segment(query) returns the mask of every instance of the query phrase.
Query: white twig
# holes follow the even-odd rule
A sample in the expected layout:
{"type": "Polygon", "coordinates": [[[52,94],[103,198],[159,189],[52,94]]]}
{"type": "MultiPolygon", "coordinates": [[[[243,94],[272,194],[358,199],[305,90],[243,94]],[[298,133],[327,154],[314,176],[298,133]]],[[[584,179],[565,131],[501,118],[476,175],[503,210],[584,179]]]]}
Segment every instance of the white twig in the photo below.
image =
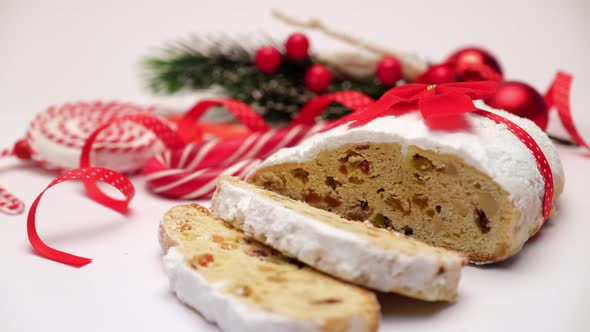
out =
{"type": "Polygon", "coordinates": [[[380,46],[365,40],[352,36],[348,34],[329,27],[319,20],[314,18],[306,20],[295,18],[275,9],[272,12],[273,17],[291,26],[302,28],[313,29],[317,30],[331,37],[363,49],[380,56],[391,55],[400,61],[402,68],[402,78],[407,81],[413,81],[428,67],[427,63],[411,56],[401,51],[380,46]]]}

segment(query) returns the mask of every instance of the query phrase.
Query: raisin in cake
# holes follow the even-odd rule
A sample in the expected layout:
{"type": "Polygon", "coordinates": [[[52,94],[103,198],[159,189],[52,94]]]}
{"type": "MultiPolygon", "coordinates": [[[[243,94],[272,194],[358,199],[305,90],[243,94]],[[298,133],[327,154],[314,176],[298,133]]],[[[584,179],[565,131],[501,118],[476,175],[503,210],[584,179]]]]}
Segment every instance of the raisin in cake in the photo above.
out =
{"type": "Polygon", "coordinates": [[[366,287],[385,292],[393,292],[428,301],[455,300],[462,267],[467,263],[465,257],[454,252],[428,245],[399,234],[342,218],[337,215],[288,198],[231,177],[220,177],[211,204],[211,211],[237,228],[285,254],[333,276],[366,287]]]}
{"type": "Polygon", "coordinates": [[[165,267],[173,290],[181,301],[197,310],[208,320],[217,323],[223,331],[248,331],[253,332],[278,331],[377,331],[380,316],[378,302],[371,292],[342,282],[303,266],[237,231],[220,219],[213,217],[208,210],[198,205],[194,204],[175,207],[168,211],[160,225],[160,242],[163,250],[165,267]]]}
{"type": "MultiPolygon", "coordinates": [[[[270,157],[249,174],[248,181],[287,196],[336,213],[353,220],[368,220],[376,226],[399,231],[427,243],[467,253],[471,262],[488,263],[505,259],[520,251],[526,241],[539,230],[543,222],[542,201],[544,194],[544,182],[532,152],[503,125],[474,114],[466,114],[469,130],[452,132],[431,130],[424,123],[418,111],[396,117],[392,116],[378,118],[362,126],[351,128],[345,125],[314,136],[295,147],[282,149],[270,157]]],[[[554,200],[562,193],[564,181],[562,166],[557,153],[548,136],[532,122],[505,112],[489,109],[520,126],[532,136],[545,154],[552,170],[554,182],[554,200]]],[[[487,108],[478,102],[479,108],[487,108]]]]}

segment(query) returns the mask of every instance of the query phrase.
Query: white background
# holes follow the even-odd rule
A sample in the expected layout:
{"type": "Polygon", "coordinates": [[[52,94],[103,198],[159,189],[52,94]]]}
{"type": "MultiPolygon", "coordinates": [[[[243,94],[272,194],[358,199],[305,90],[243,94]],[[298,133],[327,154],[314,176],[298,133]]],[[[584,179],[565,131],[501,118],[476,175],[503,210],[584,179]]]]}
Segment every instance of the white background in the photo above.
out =
{"type": "MultiPolygon", "coordinates": [[[[139,60],[167,42],[193,33],[222,32],[264,32],[281,39],[292,30],[271,19],[268,8],[277,7],[302,17],[317,16],[336,27],[391,47],[411,51],[434,60],[442,60],[453,48],[475,43],[491,48],[503,62],[507,78],[524,80],[544,91],[558,68],[574,73],[573,112],[582,132],[590,139],[589,76],[590,2],[582,0],[542,1],[357,1],[353,4],[300,0],[274,3],[255,1],[111,1],[24,1],[0,0],[0,146],[7,147],[23,136],[30,119],[51,104],[83,99],[110,98],[144,103],[156,102],[185,107],[196,100],[194,95],[156,99],[147,92],[140,77],[139,60]]],[[[46,260],[34,255],[27,241],[24,216],[8,217],[0,214],[0,331],[196,331],[216,329],[178,302],[170,292],[160,262],[156,231],[160,215],[176,202],[148,194],[142,177],[133,178],[138,191],[128,216],[119,215],[84,198],[79,183],[66,183],[49,191],[38,210],[39,233],[50,246],[96,259],[93,263],[79,270],[46,260]]],[[[590,301],[589,186],[590,154],[569,148],[559,147],[566,173],[566,190],[559,203],[560,212],[518,256],[504,263],[483,267],[466,267],[461,285],[459,302],[452,305],[423,303],[392,295],[381,296],[383,308],[382,331],[590,331],[590,301]]],[[[0,162],[0,184],[29,204],[55,175],[11,159],[0,162]]],[[[342,45],[310,33],[315,50],[341,49],[342,45]]],[[[560,127],[554,122],[549,131],[560,133],[560,127]]]]}

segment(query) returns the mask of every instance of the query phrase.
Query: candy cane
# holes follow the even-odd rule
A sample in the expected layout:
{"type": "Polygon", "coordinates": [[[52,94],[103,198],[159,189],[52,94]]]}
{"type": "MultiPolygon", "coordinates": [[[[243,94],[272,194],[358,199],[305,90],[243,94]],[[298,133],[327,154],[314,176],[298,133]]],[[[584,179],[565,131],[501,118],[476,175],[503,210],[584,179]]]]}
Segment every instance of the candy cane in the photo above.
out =
{"type": "MultiPolygon", "coordinates": [[[[232,175],[244,178],[250,170],[271,154],[284,147],[293,146],[310,136],[329,127],[329,123],[321,123],[315,124],[316,119],[327,106],[333,102],[340,103],[355,112],[362,110],[374,102],[371,98],[357,91],[344,91],[336,93],[323,95],[310,100],[302,109],[288,128],[267,130],[259,126],[258,131],[244,138],[214,140],[199,144],[191,144],[181,149],[164,152],[149,160],[144,169],[148,186],[154,193],[173,198],[189,199],[208,198],[214,190],[216,177],[220,175],[232,175]]],[[[213,101],[203,101],[193,108],[201,116],[209,106],[222,105],[235,114],[240,114],[239,119],[256,119],[255,112],[245,105],[231,100],[217,100],[213,101]],[[233,109],[239,106],[239,110],[233,109]]]]}

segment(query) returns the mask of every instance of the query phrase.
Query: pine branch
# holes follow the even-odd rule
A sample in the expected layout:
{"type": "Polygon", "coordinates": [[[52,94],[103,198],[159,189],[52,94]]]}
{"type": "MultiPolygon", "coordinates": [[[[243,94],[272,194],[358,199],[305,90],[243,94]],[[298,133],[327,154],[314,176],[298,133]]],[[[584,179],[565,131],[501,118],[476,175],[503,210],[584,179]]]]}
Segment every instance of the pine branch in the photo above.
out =
{"type": "MultiPolygon", "coordinates": [[[[161,56],[145,58],[144,66],[146,70],[148,87],[153,93],[171,94],[183,91],[203,90],[215,86],[221,86],[228,97],[237,99],[249,104],[268,121],[273,123],[290,121],[303,105],[317,95],[305,87],[303,81],[305,70],[312,64],[312,60],[308,58],[302,61],[294,61],[284,57],[278,70],[272,74],[264,74],[258,70],[252,60],[255,51],[260,45],[277,44],[267,41],[250,47],[226,37],[209,39],[195,38],[188,41],[174,43],[165,48],[161,56]]],[[[362,81],[335,77],[329,88],[329,92],[351,89],[359,90],[374,98],[379,96],[386,90],[373,78],[362,81]]],[[[337,118],[349,112],[342,106],[332,105],[324,114],[323,118],[337,118]]]]}

